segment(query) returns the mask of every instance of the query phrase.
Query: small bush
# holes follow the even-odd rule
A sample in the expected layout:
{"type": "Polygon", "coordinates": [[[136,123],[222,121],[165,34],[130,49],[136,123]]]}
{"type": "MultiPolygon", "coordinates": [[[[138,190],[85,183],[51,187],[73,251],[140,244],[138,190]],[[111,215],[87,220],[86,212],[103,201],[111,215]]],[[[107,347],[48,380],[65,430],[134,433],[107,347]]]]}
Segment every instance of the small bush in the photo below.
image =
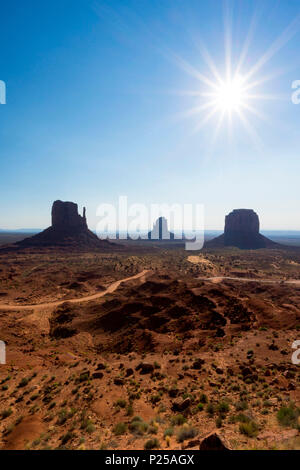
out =
{"type": "Polygon", "coordinates": [[[248,407],[248,405],[246,401],[240,401],[235,404],[235,407],[238,412],[239,411],[243,411],[247,409],[248,407]]]}
{"type": "Polygon", "coordinates": [[[258,428],[257,424],[253,421],[250,420],[250,421],[242,423],[240,423],[239,428],[240,433],[245,435],[249,437],[256,437],[256,436],[258,433],[258,428]]]}
{"type": "Polygon", "coordinates": [[[222,419],[219,415],[216,420],[216,426],[217,428],[221,428],[222,426],[222,419]]]}
{"type": "Polygon", "coordinates": [[[95,430],[95,428],[94,424],[91,420],[87,420],[86,426],[85,429],[88,434],[92,434],[95,430]]]}
{"type": "Polygon", "coordinates": [[[144,447],[145,450],[152,450],[150,449],[158,448],[159,446],[159,442],[157,438],[153,438],[155,439],[151,439],[145,442],[144,447]]]}
{"type": "Polygon", "coordinates": [[[67,422],[68,415],[67,411],[64,409],[62,409],[59,413],[58,415],[57,424],[61,425],[65,424],[66,420],[67,422]]]}
{"type": "Polygon", "coordinates": [[[11,408],[9,408],[7,409],[2,411],[1,415],[2,419],[6,419],[8,417],[12,414],[12,412],[11,408]]]}
{"type": "Polygon", "coordinates": [[[177,441],[181,443],[188,439],[193,438],[198,434],[198,432],[195,428],[186,426],[188,427],[182,427],[184,428],[180,429],[177,435],[177,441]]]}
{"type": "Polygon", "coordinates": [[[122,399],[118,399],[115,403],[115,406],[122,408],[125,408],[127,404],[126,400],[122,399]]]}
{"type": "Polygon", "coordinates": [[[229,410],[229,404],[227,402],[224,401],[220,402],[217,406],[217,411],[220,413],[227,413],[229,410]]]}
{"type": "Polygon", "coordinates": [[[173,436],[174,432],[173,428],[171,427],[169,428],[167,428],[164,432],[164,437],[171,436],[173,436]]]}
{"type": "Polygon", "coordinates": [[[208,415],[213,416],[215,412],[215,408],[213,404],[211,403],[209,403],[206,408],[206,410],[208,414],[208,415]]]}
{"type": "Polygon", "coordinates": [[[173,426],[178,425],[182,425],[186,422],[186,418],[183,415],[179,414],[174,416],[171,419],[171,423],[173,426]]]}
{"type": "Polygon", "coordinates": [[[129,425],[129,430],[133,433],[139,435],[143,435],[148,429],[148,424],[142,420],[143,419],[138,416],[135,416],[131,421],[129,425]]]}
{"type": "Polygon", "coordinates": [[[122,435],[126,432],[127,428],[127,424],[122,422],[119,422],[114,426],[113,431],[115,435],[122,435]]]}
{"type": "Polygon", "coordinates": [[[207,395],[205,394],[201,394],[199,399],[200,403],[205,404],[207,404],[208,400],[207,395]]]}
{"type": "Polygon", "coordinates": [[[203,411],[204,407],[203,403],[199,402],[201,403],[198,403],[196,407],[198,411],[203,411]]]}
{"type": "Polygon", "coordinates": [[[292,404],[288,407],[281,407],[277,414],[277,419],[279,423],[283,426],[288,427],[293,427],[297,428],[299,426],[298,423],[298,418],[300,414],[298,409],[292,404]]]}
{"type": "Polygon", "coordinates": [[[20,388],[22,388],[28,385],[29,381],[29,378],[23,378],[20,382],[18,386],[20,388]]]}
{"type": "Polygon", "coordinates": [[[62,446],[63,445],[64,445],[75,436],[74,435],[72,432],[68,431],[61,439],[62,446]]]}

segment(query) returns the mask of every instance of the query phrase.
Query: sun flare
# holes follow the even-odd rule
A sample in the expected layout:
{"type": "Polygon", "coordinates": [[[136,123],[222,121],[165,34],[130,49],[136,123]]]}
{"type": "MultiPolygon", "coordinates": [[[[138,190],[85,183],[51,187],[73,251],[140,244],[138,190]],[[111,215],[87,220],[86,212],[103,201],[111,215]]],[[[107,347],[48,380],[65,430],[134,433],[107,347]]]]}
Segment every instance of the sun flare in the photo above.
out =
{"type": "Polygon", "coordinates": [[[180,118],[192,118],[196,121],[192,129],[192,133],[198,132],[209,122],[213,121],[212,144],[216,141],[219,132],[223,124],[227,126],[229,141],[233,139],[234,131],[240,124],[244,129],[258,148],[262,148],[262,144],[256,118],[270,124],[270,119],[263,106],[263,101],[276,100],[282,100],[282,95],[265,92],[266,84],[285,72],[281,70],[271,73],[261,74],[263,68],[299,30],[300,16],[293,20],[287,28],[283,31],[257,60],[253,62],[249,60],[250,56],[250,47],[253,34],[254,23],[251,22],[250,28],[239,53],[233,62],[233,53],[234,47],[233,36],[232,13],[226,8],[224,14],[224,21],[225,31],[224,44],[225,48],[224,63],[217,66],[204,43],[198,37],[197,48],[201,58],[201,69],[196,67],[179,55],[171,53],[171,57],[178,67],[202,84],[194,90],[190,89],[179,91],[178,95],[185,95],[194,98],[194,105],[177,115],[180,118]]]}
{"type": "Polygon", "coordinates": [[[246,92],[243,86],[243,79],[239,76],[237,76],[232,79],[222,82],[213,95],[215,96],[216,106],[222,111],[230,112],[235,111],[240,111],[241,107],[245,106],[246,100],[246,92]]]}

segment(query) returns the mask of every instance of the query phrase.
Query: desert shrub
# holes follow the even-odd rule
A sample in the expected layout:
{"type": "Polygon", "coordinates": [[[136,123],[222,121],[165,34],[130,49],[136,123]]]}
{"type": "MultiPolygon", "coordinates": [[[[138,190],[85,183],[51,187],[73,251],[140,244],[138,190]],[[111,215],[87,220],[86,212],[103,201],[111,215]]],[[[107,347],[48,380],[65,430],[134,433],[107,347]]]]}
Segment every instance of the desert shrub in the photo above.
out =
{"type": "Polygon", "coordinates": [[[209,401],[208,400],[207,395],[203,393],[204,394],[201,394],[199,399],[200,403],[205,404],[209,401]]]}
{"type": "Polygon", "coordinates": [[[207,408],[206,406],[206,410],[208,414],[208,415],[213,416],[215,412],[215,408],[213,404],[214,403],[208,403],[207,408]]]}
{"type": "Polygon", "coordinates": [[[179,415],[172,416],[171,420],[171,424],[174,426],[177,425],[182,425],[186,422],[186,418],[181,414],[177,414],[179,415]]]}
{"type": "Polygon", "coordinates": [[[5,419],[11,415],[13,413],[11,408],[9,408],[4,410],[3,410],[1,414],[1,418],[4,419],[5,419]]]}
{"type": "Polygon", "coordinates": [[[299,427],[298,422],[298,418],[300,415],[299,409],[298,409],[293,405],[295,404],[290,404],[290,406],[286,407],[281,407],[277,414],[277,419],[279,423],[283,426],[290,427],[295,427],[295,428],[299,427]]]}
{"type": "Polygon", "coordinates": [[[71,431],[69,431],[64,435],[62,436],[61,441],[62,445],[64,445],[75,436],[74,435],[71,431]]]}
{"type": "Polygon", "coordinates": [[[237,411],[242,411],[247,409],[248,407],[248,405],[246,401],[240,401],[235,404],[235,407],[237,411]]]}
{"type": "Polygon", "coordinates": [[[95,430],[95,428],[94,424],[91,420],[87,420],[86,426],[85,429],[88,434],[92,434],[95,430]]]}
{"type": "Polygon", "coordinates": [[[155,439],[151,439],[145,442],[144,447],[145,450],[152,450],[150,449],[158,448],[159,446],[159,442],[157,438],[153,438],[155,439]]]}
{"type": "Polygon", "coordinates": [[[181,443],[182,442],[183,442],[187,439],[189,439],[195,437],[198,433],[198,432],[195,428],[187,426],[185,426],[181,428],[177,434],[177,441],[181,443]]]}
{"type": "Polygon", "coordinates": [[[198,411],[203,411],[204,407],[203,403],[200,402],[196,407],[198,411]]]}
{"type": "Polygon", "coordinates": [[[242,413],[240,413],[234,417],[234,421],[236,422],[247,423],[250,421],[250,418],[244,414],[242,413]]]}
{"type": "Polygon", "coordinates": [[[171,436],[173,436],[174,432],[173,428],[171,427],[169,428],[167,428],[164,432],[164,437],[171,436]]]}
{"type": "Polygon", "coordinates": [[[219,415],[216,420],[216,427],[218,428],[222,427],[222,419],[219,415]]]}
{"type": "Polygon", "coordinates": [[[131,421],[129,425],[129,429],[132,433],[140,435],[143,435],[148,429],[148,424],[142,420],[143,419],[138,416],[135,416],[131,421]]]}
{"type": "Polygon", "coordinates": [[[249,437],[256,437],[256,436],[258,432],[258,427],[256,423],[254,421],[250,420],[248,422],[244,422],[240,423],[239,428],[240,433],[245,435],[249,437]]]}
{"type": "Polygon", "coordinates": [[[148,434],[157,434],[158,428],[157,426],[151,424],[148,428],[148,434]]]}
{"type": "Polygon", "coordinates": [[[12,424],[10,425],[4,430],[3,435],[5,435],[5,436],[9,434],[14,430],[15,426],[16,425],[12,424]]]}
{"type": "Polygon", "coordinates": [[[80,382],[84,382],[89,380],[89,376],[90,376],[89,372],[84,372],[83,374],[82,372],[76,381],[76,383],[80,382]]]}
{"type": "Polygon", "coordinates": [[[23,420],[23,415],[21,415],[16,419],[15,424],[16,425],[20,424],[23,420]]]}
{"type": "Polygon", "coordinates": [[[29,378],[23,378],[20,382],[18,386],[20,388],[22,388],[28,385],[29,381],[29,378]]]}
{"type": "Polygon", "coordinates": [[[64,409],[62,409],[59,413],[58,415],[57,424],[61,425],[65,424],[66,420],[67,422],[68,415],[67,411],[64,409]]]}
{"type": "Polygon", "coordinates": [[[125,408],[127,403],[126,400],[122,399],[118,399],[115,403],[115,406],[122,408],[125,408]]]}
{"type": "Polygon", "coordinates": [[[156,404],[157,403],[161,400],[161,396],[157,394],[152,396],[151,396],[150,400],[152,404],[156,404]]]}
{"type": "Polygon", "coordinates": [[[228,402],[224,401],[221,401],[217,406],[217,411],[220,413],[225,413],[229,411],[229,406],[228,402]]]}
{"type": "Polygon", "coordinates": [[[114,426],[113,431],[115,435],[121,435],[125,433],[127,429],[127,424],[122,422],[119,422],[114,426]]]}
{"type": "Polygon", "coordinates": [[[35,401],[39,396],[39,394],[37,393],[35,394],[30,397],[30,401],[35,401]]]}

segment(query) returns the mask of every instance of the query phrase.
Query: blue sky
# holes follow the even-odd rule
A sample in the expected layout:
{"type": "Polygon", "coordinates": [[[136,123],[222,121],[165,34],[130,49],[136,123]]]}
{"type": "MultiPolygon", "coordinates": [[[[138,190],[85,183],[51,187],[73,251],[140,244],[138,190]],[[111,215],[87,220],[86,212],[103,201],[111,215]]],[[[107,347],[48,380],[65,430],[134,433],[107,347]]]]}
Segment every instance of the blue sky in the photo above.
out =
{"type": "Polygon", "coordinates": [[[130,203],[202,203],[205,207],[205,224],[207,229],[222,229],[225,214],[238,207],[252,208],[260,215],[262,229],[300,229],[299,179],[300,169],[300,107],[291,103],[291,83],[300,78],[300,0],[242,0],[224,2],[220,0],[116,0],[110,1],[70,0],[12,1],[1,4],[0,57],[0,79],[5,81],[7,88],[7,104],[0,106],[0,228],[43,227],[50,225],[50,207],[55,199],[70,200],[86,206],[89,224],[93,229],[97,223],[96,208],[101,203],[116,203],[120,195],[127,195],[130,203]],[[205,45],[221,76],[225,76],[224,17],[230,20],[232,36],[232,57],[233,67],[238,61],[252,23],[254,28],[241,73],[246,75],[265,53],[271,50],[268,59],[256,73],[252,80],[273,77],[254,88],[257,94],[272,94],[272,99],[254,101],[255,109],[266,116],[266,121],[251,112],[244,113],[259,138],[249,135],[238,116],[234,116],[232,134],[229,138],[226,118],[213,142],[213,136],[219,119],[218,112],[202,128],[195,130],[205,115],[197,113],[184,117],[186,111],[200,105],[204,98],[181,91],[208,91],[204,84],[180,66],[184,61],[200,73],[212,78],[211,72],[201,53],[201,44],[205,45]]]}

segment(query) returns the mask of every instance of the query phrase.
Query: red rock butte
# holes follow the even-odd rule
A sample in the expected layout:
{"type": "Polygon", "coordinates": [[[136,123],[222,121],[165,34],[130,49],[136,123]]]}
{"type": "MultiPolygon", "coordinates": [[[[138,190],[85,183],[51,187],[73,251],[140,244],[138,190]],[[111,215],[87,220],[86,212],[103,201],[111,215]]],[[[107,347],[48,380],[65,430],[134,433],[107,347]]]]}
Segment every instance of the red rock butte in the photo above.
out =
{"type": "Polygon", "coordinates": [[[52,220],[52,225],[40,233],[16,243],[14,246],[19,248],[36,247],[61,247],[77,249],[85,249],[92,250],[105,249],[116,245],[105,240],[101,240],[93,232],[88,229],[86,217],[86,208],[83,209],[83,215],[78,214],[78,204],[71,202],[65,202],[57,200],[53,203],[51,212],[52,220]]]}
{"type": "Polygon", "coordinates": [[[258,215],[251,209],[235,209],[225,217],[225,225],[224,234],[205,243],[205,248],[219,248],[228,246],[235,247],[242,249],[278,248],[283,245],[276,243],[259,233],[260,224],[258,215]]]}

